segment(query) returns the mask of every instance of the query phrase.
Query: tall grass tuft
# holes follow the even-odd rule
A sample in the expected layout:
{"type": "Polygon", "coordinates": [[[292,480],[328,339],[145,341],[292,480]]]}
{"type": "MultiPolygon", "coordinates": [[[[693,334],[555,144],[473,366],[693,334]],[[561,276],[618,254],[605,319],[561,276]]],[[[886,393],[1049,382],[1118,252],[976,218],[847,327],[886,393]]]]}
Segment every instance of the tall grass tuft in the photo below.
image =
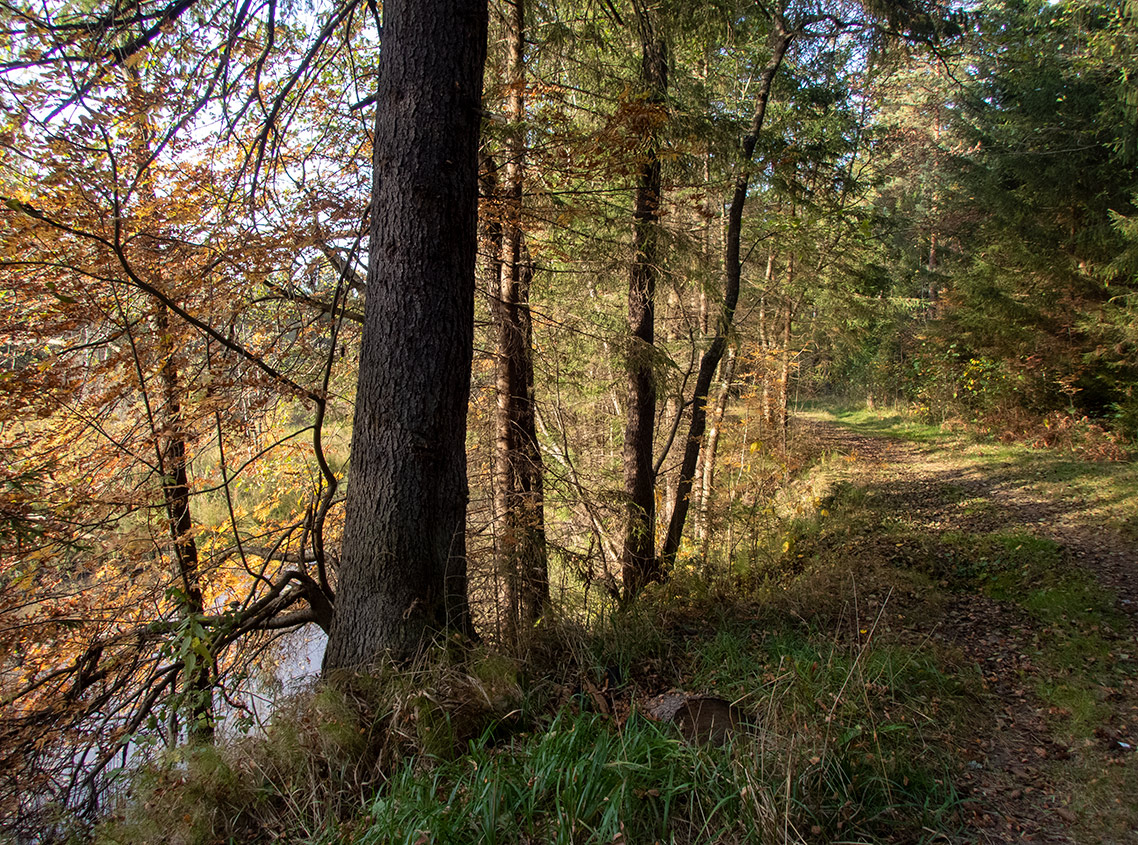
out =
{"type": "Polygon", "coordinates": [[[467,757],[429,767],[408,760],[373,805],[373,825],[360,841],[368,844],[432,842],[484,844],[529,842],[576,843],[679,841],[730,841],[745,835],[749,824],[730,749],[696,747],[683,743],[675,731],[634,714],[620,730],[598,714],[561,712],[544,729],[501,748],[485,741],[467,757]]]}

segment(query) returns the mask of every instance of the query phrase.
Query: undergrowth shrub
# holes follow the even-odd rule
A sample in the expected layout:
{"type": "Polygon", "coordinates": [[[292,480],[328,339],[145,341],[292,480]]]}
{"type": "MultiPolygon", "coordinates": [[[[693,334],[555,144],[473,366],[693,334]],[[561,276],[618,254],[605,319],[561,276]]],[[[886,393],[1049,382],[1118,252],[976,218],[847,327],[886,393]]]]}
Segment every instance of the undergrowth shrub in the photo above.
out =
{"type": "Polygon", "coordinates": [[[1033,447],[1069,452],[1082,459],[1097,461],[1125,461],[1130,460],[1135,443],[1133,436],[1123,431],[1113,431],[1087,417],[1060,411],[1054,411],[1043,416],[1022,414],[983,418],[980,429],[1006,443],[1017,442],[1033,447]]]}
{"type": "Polygon", "coordinates": [[[214,745],[179,747],[162,755],[136,772],[124,807],[97,831],[97,842],[130,845],[149,843],[196,845],[286,837],[296,841],[315,841],[358,811],[351,798],[354,789],[365,789],[378,779],[389,714],[378,714],[360,693],[348,694],[324,687],[283,701],[264,733],[214,745]]]}
{"type": "Polygon", "coordinates": [[[124,803],[96,830],[95,841],[107,845],[219,845],[237,842],[284,841],[306,844],[347,839],[365,814],[367,803],[405,759],[427,756],[451,760],[466,751],[468,743],[515,712],[521,699],[514,665],[500,656],[477,652],[458,665],[436,653],[436,663],[413,669],[380,668],[375,675],[351,675],[300,693],[277,703],[271,721],[259,732],[236,738],[220,738],[216,745],[181,747],[162,755],[135,772],[124,803]]]}

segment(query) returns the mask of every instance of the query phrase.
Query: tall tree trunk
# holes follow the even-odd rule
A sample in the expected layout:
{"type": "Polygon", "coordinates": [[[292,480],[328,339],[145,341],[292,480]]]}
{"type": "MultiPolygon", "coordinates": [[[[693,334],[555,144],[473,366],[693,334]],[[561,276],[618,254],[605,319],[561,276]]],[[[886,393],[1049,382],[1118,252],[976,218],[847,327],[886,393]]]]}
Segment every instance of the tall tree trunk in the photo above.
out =
{"type": "Polygon", "coordinates": [[[757,369],[761,384],[760,411],[760,437],[767,436],[773,424],[771,355],[772,345],[769,338],[767,302],[774,276],[775,253],[773,249],[769,252],[765,275],[765,284],[759,300],[757,319],[759,342],[759,364],[757,369]]]}
{"type": "MultiPolygon", "coordinates": [[[[704,264],[710,269],[713,265],[715,233],[722,234],[722,202],[717,189],[712,187],[712,154],[711,143],[703,150],[703,183],[708,194],[701,209],[704,219],[701,235],[701,244],[704,264]]],[[[700,279],[698,299],[698,324],[700,333],[705,336],[709,330],[710,308],[707,279],[700,279]]],[[[706,59],[702,63],[702,78],[706,84],[708,72],[708,63],[706,59]]],[[[710,112],[711,104],[707,103],[704,107],[710,112]]]]}
{"type": "MultiPolygon", "coordinates": [[[[491,419],[493,441],[490,447],[490,501],[493,550],[495,565],[495,592],[494,617],[496,633],[507,640],[512,639],[514,613],[511,587],[502,536],[508,497],[508,487],[512,482],[512,475],[502,471],[500,456],[507,452],[508,444],[503,444],[500,424],[503,389],[501,383],[503,355],[500,340],[495,353],[495,408],[491,419]]],[[[480,201],[478,221],[480,241],[486,244],[480,248],[480,256],[486,259],[488,274],[486,285],[488,308],[496,331],[501,323],[502,302],[500,292],[502,276],[503,236],[503,200],[497,160],[483,148],[480,152],[479,193],[480,201]]]]}
{"type": "Polygon", "coordinates": [[[436,632],[448,628],[471,632],[466,586],[465,534],[467,490],[465,442],[473,340],[473,302],[476,247],[477,147],[481,117],[480,102],[487,24],[487,0],[389,0],[384,5],[384,46],[378,69],[372,204],[365,322],[361,346],[344,538],[335,613],[324,662],[324,672],[369,665],[386,653],[401,660],[418,653],[436,632]]]}
{"type": "Polygon", "coordinates": [[[703,461],[698,513],[700,538],[703,542],[703,554],[706,559],[710,538],[709,521],[709,506],[714,480],[715,463],[719,439],[733,381],[737,351],[737,346],[731,345],[721,366],[721,384],[712,416],[712,421],[707,436],[707,442],[703,452],[703,461]]]}
{"type": "Polygon", "coordinates": [[[763,123],[774,79],[794,35],[780,15],[775,15],[772,21],[772,54],[760,77],[755,114],[749,132],[741,141],[741,171],[736,179],[728,214],[725,238],[725,290],[713,341],[702,357],[693,396],[690,427],[680,473],[676,506],[671,515],[662,553],[662,564],[665,569],[672,565],[678,552],[688,511],[695,470],[706,426],[706,401],[713,377],[725,350],[739,294],[741,270],[740,243],[743,211],[747,195],[752,157],[763,123]]]}
{"type": "Polygon", "coordinates": [[[649,11],[636,4],[637,26],[642,47],[641,82],[649,108],[646,147],[642,153],[634,199],[634,256],[630,274],[628,302],[628,324],[630,339],[627,361],[628,396],[623,459],[626,498],[626,527],[622,553],[624,593],[630,599],[649,582],[659,578],[660,570],[655,551],[655,479],[653,453],[657,389],[655,376],[654,345],[655,294],[660,268],[659,213],[661,186],[661,167],[658,155],[657,112],[662,111],[667,91],[667,60],[665,42],[656,32],[649,11]]]}
{"type": "Polygon", "coordinates": [[[523,244],[519,259],[518,330],[521,337],[523,381],[514,413],[514,423],[517,434],[517,479],[518,509],[523,527],[524,547],[519,554],[519,570],[521,575],[520,620],[525,630],[531,630],[548,611],[550,599],[544,512],[544,467],[537,433],[533,346],[533,324],[529,301],[534,269],[523,244]]]}
{"type": "Polygon", "coordinates": [[[529,300],[533,271],[526,253],[521,218],[526,148],[524,134],[525,84],[525,0],[508,3],[506,77],[508,93],[505,107],[509,124],[506,134],[504,180],[500,193],[501,231],[497,286],[491,305],[497,330],[496,376],[495,521],[495,549],[499,570],[504,576],[507,597],[506,634],[516,646],[524,632],[531,630],[547,609],[549,596],[544,524],[543,468],[536,428],[531,315],[529,300]]]}
{"type": "MultiPolygon", "coordinates": [[[[166,306],[158,304],[154,320],[162,362],[160,373],[163,397],[160,445],[163,496],[167,512],[180,584],[182,611],[190,618],[203,616],[205,608],[201,582],[199,553],[193,531],[194,525],[191,512],[186,439],[181,401],[182,396],[166,306]]],[[[187,672],[185,683],[190,697],[188,736],[193,742],[209,742],[213,737],[212,678],[212,659],[197,653],[193,668],[187,672]]]]}
{"type": "MultiPolygon", "coordinates": [[[[790,380],[792,327],[794,316],[802,300],[793,303],[788,294],[784,299],[784,303],[779,374],[777,384],[778,429],[782,451],[786,453],[789,427],[789,386],[790,380]]],[[[794,253],[788,254],[785,283],[788,291],[794,283],[795,268],[794,253]]]]}
{"type": "MultiPolygon", "coordinates": [[[[670,513],[674,505],[676,490],[676,474],[663,469],[672,442],[668,442],[666,451],[656,459],[655,466],[662,468],[657,470],[657,481],[663,481],[663,505],[665,513],[670,513]],[[659,478],[662,471],[663,479],[659,478]]],[[[676,325],[678,319],[669,319],[674,311],[682,314],[684,306],[674,287],[670,287],[668,294],[668,300],[663,321],[664,327],[664,344],[670,348],[677,338],[676,325]]],[[[679,384],[676,390],[667,390],[660,419],[666,430],[671,428],[671,421],[676,421],[677,415],[683,413],[682,398],[679,384]]]]}

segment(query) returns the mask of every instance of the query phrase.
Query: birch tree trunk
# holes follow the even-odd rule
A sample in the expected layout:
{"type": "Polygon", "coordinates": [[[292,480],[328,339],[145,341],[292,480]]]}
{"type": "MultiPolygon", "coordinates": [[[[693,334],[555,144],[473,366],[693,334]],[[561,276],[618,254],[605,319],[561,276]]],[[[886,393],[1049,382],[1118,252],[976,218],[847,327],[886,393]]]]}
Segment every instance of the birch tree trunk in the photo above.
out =
{"type": "Polygon", "coordinates": [[[737,347],[732,345],[728,350],[721,368],[721,384],[712,415],[712,419],[702,457],[702,473],[698,512],[700,537],[703,542],[703,555],[706,560],[710,540],[709,519],[709,505],[714,482],[715,463],[720,435],[734,377],[737,347]]]}

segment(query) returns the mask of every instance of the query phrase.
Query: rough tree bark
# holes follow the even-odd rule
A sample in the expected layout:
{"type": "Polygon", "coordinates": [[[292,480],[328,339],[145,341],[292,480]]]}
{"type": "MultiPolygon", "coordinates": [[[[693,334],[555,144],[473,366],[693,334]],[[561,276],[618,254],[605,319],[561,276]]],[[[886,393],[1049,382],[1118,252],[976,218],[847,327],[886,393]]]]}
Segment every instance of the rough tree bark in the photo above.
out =
{"type": "Polygon", "coordinates": [[[659,211],[661,188],[661,167],[658,155],[657,116],[663,110],[667,89],[667,60],[665,42],[656,32],[648,11],[637,4],[637,26],[642,48],[641,79],[647,108],[646,144],[639,167],[634,199],[634,256],[630,274],[628,305],[629,348],[627,358],[628,398],[623,453],[623,466],[626,498],[626,525],[622,556],[624,592],[626,598],[633,597],[647,582],[660,578],[660,567],[655,552],[655,474],[653,470],[653,453],[657,391],[654,367],[654,338],[655,292],[659,275],[659,211]]]}
{"type": "Polygon", "coordinates": [[[334,615],[323,672],[367,666],[386,654],[403,660],[419,652],[435,633],[447,628],[471,631],[466,593],[465,512],[468,499],[465,442],[473,337],[473,305],[476,244],[477,160],[482,72],[486,48],[487,0],[391,0],[384,4],[383,50],[377,81],[373,188],[366,305],[351,452],[345,531],[334,615]]]}
{"type": "Polygon", "coordinates": [[[772,55],[760,76],[756,101],[756,108],[748,134],[741,141],[740,159],[742,169],[736,179],[727,218],[725,238],[725,284],[724,297],[716,325],[716,333],[709,347],[702,357],[693,396],[690,427],[680,472],[676,505],[671,515],[661,557],[662,566],[666,569],[672,565],[678,552],[688,511],[696,466],[706,425],[706,407],[708,394],[714,375],[727,346],[727,336],[731,328],[739,294],[741,270],[740,243],[743,211],[749,184],[751,159],[762,127],[774,79],[795,34],[780,14],[775,14],[772,20],[772,55]]]}

